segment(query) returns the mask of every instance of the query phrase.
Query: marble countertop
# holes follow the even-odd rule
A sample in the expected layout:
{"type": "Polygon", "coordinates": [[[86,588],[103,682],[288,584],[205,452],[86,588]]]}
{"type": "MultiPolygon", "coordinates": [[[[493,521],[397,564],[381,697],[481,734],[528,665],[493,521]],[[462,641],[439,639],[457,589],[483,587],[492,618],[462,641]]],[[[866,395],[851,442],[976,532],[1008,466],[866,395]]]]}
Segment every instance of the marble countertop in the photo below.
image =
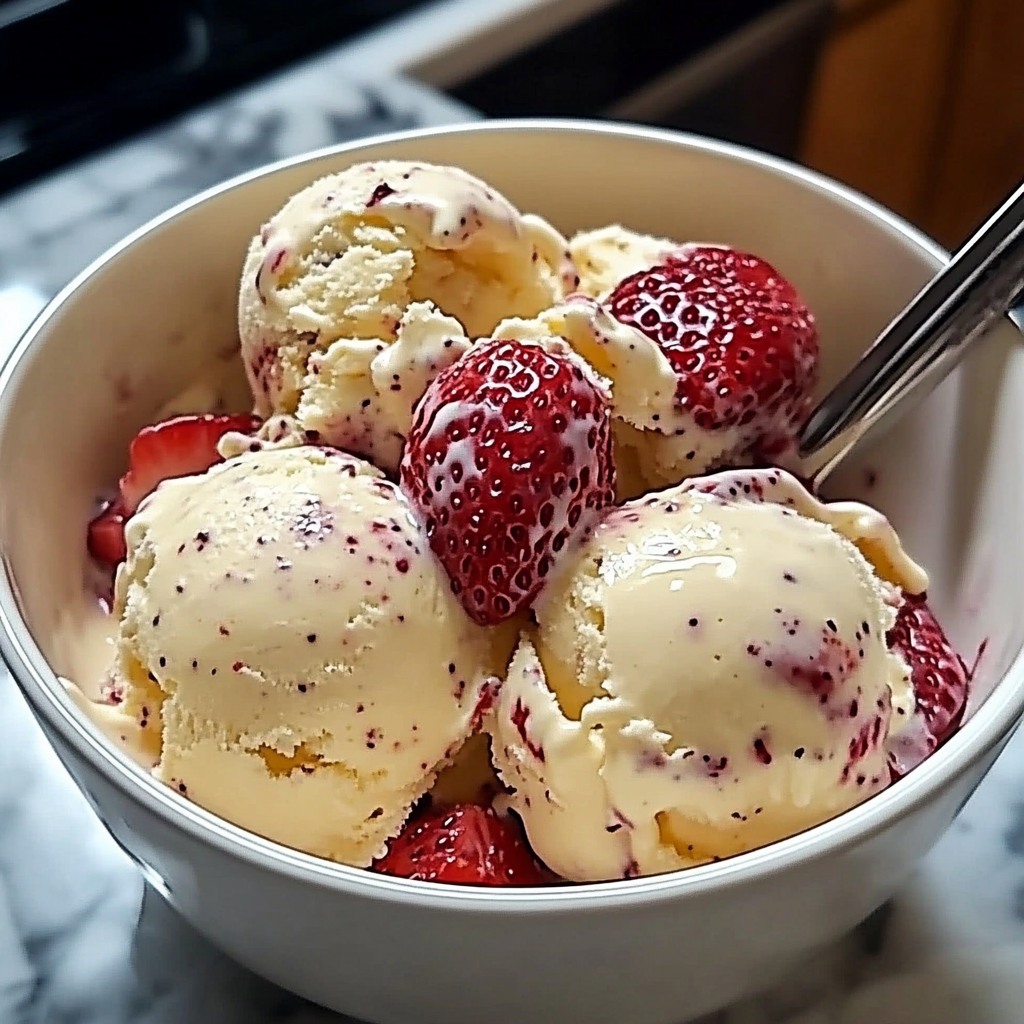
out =
{"type": "MultiPolygon", "coordinates": [[[[0,962],[0,1024],[265,1024],[327,1024],[341,1020],[261,981],[220,955],[168,909],[109,838],[45,742],[8,675],[0,669],[0,962]]],[[[272,78],[9,196],[0,207],[0,354],[46,300],[103,249],[166,207],[219,180],[274,159],[368,133],[469,119],[476,114],[399,74],[370,74],[372,47],[355,55],[338,52],[272,78]]],[[[705,1024],[1006,1024],[1024,1020],[1024,736],[1016,737],[948,834],[898,896],[853,934],[775,990],[716,1015],[705,1024]]]]}

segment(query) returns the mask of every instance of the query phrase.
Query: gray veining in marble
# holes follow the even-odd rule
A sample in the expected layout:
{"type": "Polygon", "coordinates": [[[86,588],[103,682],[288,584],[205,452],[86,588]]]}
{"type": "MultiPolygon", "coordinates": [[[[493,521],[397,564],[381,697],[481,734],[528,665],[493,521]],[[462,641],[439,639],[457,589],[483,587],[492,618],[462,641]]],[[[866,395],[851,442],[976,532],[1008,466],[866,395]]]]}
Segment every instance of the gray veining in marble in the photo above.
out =
{"type": "MultiPolygon", "coordinates": [[[[47,745],[6,672],[0,672],[0,1024],[327,1024],[341,1020],[259,980],[213,950],[165,906],[103,830],[47,745]]],[[[764,995],[717,1015],[705,1024],[1011,1024],[1024,1021],[1024,737],[1016,737],[953,828],[895,900],[835,948],[816,955],[795,978],[764,995]]],[[[350,77],[343,61],[327,57],[240,93],[8,197],[0,208],[0,355],[43,302],[103,249],[168,206],[213,183],[276,158],[369,133],[470,118],[474,113],[400,76],[372,82],[350,77]]]]}

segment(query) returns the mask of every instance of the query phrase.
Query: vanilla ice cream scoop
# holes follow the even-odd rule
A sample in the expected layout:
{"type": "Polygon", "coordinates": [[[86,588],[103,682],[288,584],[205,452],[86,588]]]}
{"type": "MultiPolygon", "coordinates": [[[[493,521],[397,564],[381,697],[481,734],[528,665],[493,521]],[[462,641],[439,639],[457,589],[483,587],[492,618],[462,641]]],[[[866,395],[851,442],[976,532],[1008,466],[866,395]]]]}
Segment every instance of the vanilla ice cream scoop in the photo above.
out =
{"type": "Polygon", "coordinates": [[[578,291],[595,298],[605,299],[625,277],[659,264],[680,247],[679,243],[663,238],[641,234],[618,225],[608,225],[597,229],[577,233],[569,240],[569,252],[580,278],[578,291]]]}
{"type": "MultiPolygon", "coordinates": [[[[460,169],[398,160],[358,164],[314,182],[291,198],[252,241],[243,270],[239,298],[239,325],[243,360],[259,414],[310,412],[312,427],[324,433],[347,415],[372,427],[376,411],[360,403],[381,394],[381,381],[370,376],[368,363],[397,337],[412,303],[428,303],[458,323],[439,340],[435,331],[422,341],[431,348],[420,362],[449,362],[444,340],[485,337],[503,316],[531,316],[559,299],[577,281],[564,238],[542,219],[522,213],[487,184],[460,169]],[[342,382],[333,402],[318,378],[321,360],[342,382]],[[302,397],[310,387],[319,393],[303,407],[302,397]],[[363,391],[353,385],[352,376],[360,376],[363,391]]],[[[358,427],[349,422],[342,440],[358,435],[358,427]]],[[[393,366],[390,372],[402,375],[403,366],[393,366]]]]}
{"type": "Polygon", "coordinates": [[[471,622],[451,593],[448,580],[421,538],[402,494],[368,464],[331,450],[308,446],[258,452],[223,463],[202,475],[165,482],[148,498],[127,526],[128,558],[117,574],[114,609],[120,620],[114,681],[121,692],[120,713],[151,739],[155,776],[195,802],[245,828],[301,850],[355,865],[367,865],[401,827],[411,809],[473,730],[494,664],[492,634],[471,622]]]}
{"type": "Polygon", "coordinates": [[[259,447],[277,448],[308,444],[325,444],[368,459],[381,470],[397,472],[415,406],[437,374],[459,359],[471,345],[458,321],[441,313],[431,302],[415,302],[407,308],[398,325],[395,340],[361,339],[336,341],[324,352],[314,351],[307,360],[308,375],[294,412],[270,415],[254,435],[231,431],[220,440],[219,453],[227,459],[259,447]]]}
{"type": "Polygon", "coordinates": [[[795,833],[855,805],[888,785],[885,738],[914,705],[906,666],[885,644],[900,599],[898,587],[920,592],[928,582],[883,516],[857,503],[821,504],[781,470],[704,477],[615,509],[581,550],[574,565],[551,583],[536,612],[537,632],[521,641],[489,721],[495,763],[539,857],[568,880],[597,880],[656,873],[726,857],[795,833]]]}

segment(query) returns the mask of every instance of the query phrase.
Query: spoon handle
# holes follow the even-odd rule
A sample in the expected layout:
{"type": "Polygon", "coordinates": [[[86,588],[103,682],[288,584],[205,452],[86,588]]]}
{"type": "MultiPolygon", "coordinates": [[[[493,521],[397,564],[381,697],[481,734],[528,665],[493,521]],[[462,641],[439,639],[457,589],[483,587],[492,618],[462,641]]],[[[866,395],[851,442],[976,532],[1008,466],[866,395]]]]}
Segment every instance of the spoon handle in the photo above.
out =
{"type": "Polygon", "coordinates": [[[926,379],[935,383],[953,369],[967,347],[1024,296],[1024,181],[882,333],[856,366],[831,390],[808,417],[799,439],[800,454],[807,459],[827,446],[855,422],[869,416],[872,422],[885,414],[894,402],[926,379]]]}

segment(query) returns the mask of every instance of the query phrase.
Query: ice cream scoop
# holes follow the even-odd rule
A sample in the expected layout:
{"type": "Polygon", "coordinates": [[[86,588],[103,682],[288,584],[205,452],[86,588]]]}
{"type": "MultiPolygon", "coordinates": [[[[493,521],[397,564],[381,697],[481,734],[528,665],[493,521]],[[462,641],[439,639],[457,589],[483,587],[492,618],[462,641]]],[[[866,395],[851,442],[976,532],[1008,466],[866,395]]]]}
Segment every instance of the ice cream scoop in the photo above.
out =
{"type": "Polygon", "coordinates": [[[128,557],[116,579],[115,610],[120,620],[114,676],[122,714],[140,733],[152,734],[153,773],[182,794],[234,823],[296,848],[355,865],[367,865],[401,827],[413,806],[473,731],[495,658],[492,634],[471,622],[452,595],[447,580],[420,536],[401,493],[368,464],[331,450],[307,446],[257,452],[228,461],[199,476],[165,482],[147,499],[127,527],[128,557]]]}
{"type": "Polygon", "coordinates": [[[535,609],[537,629],[521,640],[489,721],[494,761],[538,856],[569,880],[599,880],[663,872],[729,856],[798,832],[861,802],[889,784],[885,740],[913,706],[906,665],[886,647],[901,591],[919,592],[927,582],[883,516],[858,503],[821,504],[779,469],[709,476],[627,504],[612,512],[535,609]]]}
{"type": "MultiPolygon", "coordinates": [[[[264,446],[275,447],[321,442],[366,457],[383,470],[396,472],[411,423],[413,408],[437,374],[456,362],[471,345],[458,321],[441,313],[431,302],[415,302],[403,312],[393,343],[378,339],[339,340],[323,352],[315,351],[309,356],[307,377],[294,413],[280,413],[267,419],[256,437],[264,446]]],[[[248,450],[252,438],[230,435],[220,449],[226,457],[248,450]]]]}
{"type": "Polygon", "coordinates": [[[671,240],[642,234],[618,225],[610,225],[578,233],[569,240],[569,252],[580,278],[578,291],[595,298],[604,298],[626,277],[660,263],[680,246],[671,240]]]}
{"type": "MultiPolygon", "coordinates": [[[[576,280],[563,237],[540,218],[522,214],[504,197],[462,169],[400,161],[358,164],[318,180],[292,197],[252,241],[243,268],[239,299],[239,326],[244,364],[259,415],[299,412],[305,390],[316,383],[317,370],[310,357],[322,355],[328,364],[352,363],[395,340],[411,304],[427,301],[457,321],[468,338],[485,336],[504,315],[533,315],[559,298],[576,280]],[[333,345],[342,345],[342,353],[328,354],[333,345]]],[[[353,418],[372,422],[373,412],[356,404],[349,409],[342,394],[335,404],[353,418]]],[[[378,394],[379,381],[370,381],[363,358],[363,389],[378,394]]],[[[344,438],[324,437],[335,445],[354,433],[350,423],[344,438]]]]}

